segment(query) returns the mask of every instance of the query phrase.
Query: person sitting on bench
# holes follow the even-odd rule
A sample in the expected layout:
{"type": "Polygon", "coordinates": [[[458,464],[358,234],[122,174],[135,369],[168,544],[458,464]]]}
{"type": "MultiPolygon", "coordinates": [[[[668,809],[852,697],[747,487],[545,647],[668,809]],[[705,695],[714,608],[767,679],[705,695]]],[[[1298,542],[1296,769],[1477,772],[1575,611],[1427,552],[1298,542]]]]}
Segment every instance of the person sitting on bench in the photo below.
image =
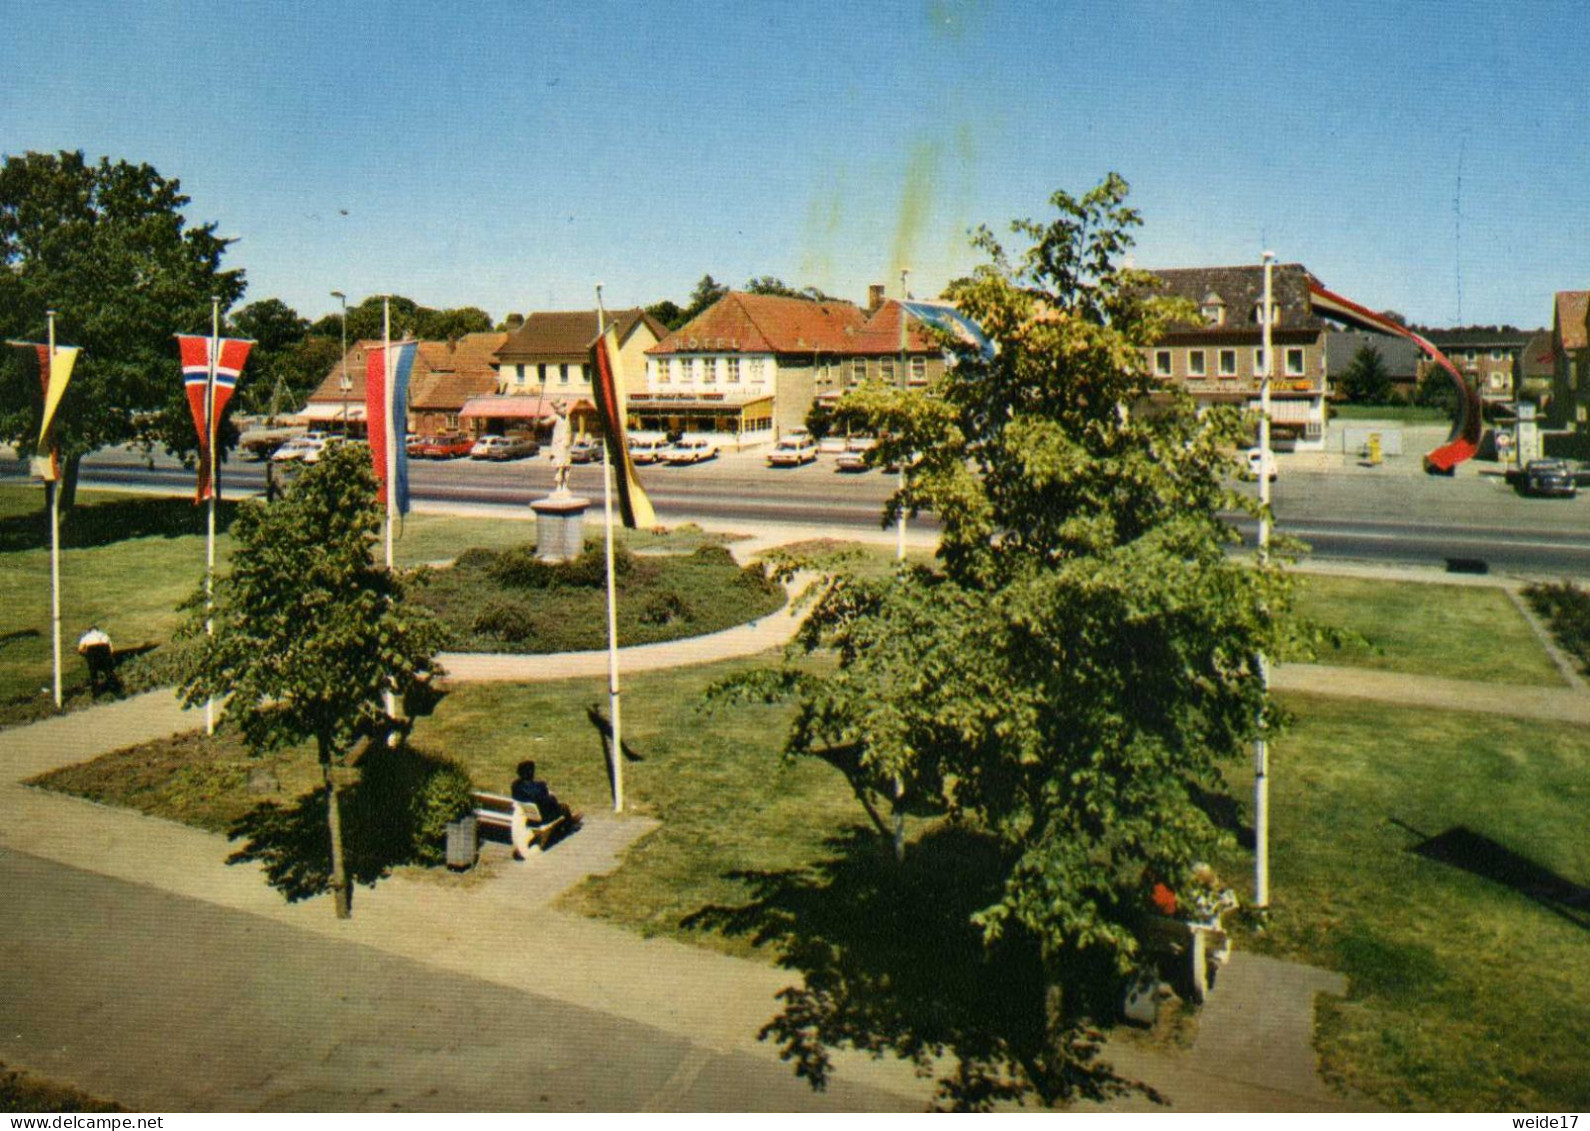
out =
{"type": "Polygon", "coordinates": [[[510,795],[516,803],[511,832],[516,859],[525,859],[531,844],[531,827],[526,810],[521,806],[534,805],[539,815],[538,825],[544,826],[562,817],[571,822],[574,816],[552,793],[544,782],[536,780],[536,765],[534,761],[525,761],[518,765],[518,779],[512,784],[510,795]]]}

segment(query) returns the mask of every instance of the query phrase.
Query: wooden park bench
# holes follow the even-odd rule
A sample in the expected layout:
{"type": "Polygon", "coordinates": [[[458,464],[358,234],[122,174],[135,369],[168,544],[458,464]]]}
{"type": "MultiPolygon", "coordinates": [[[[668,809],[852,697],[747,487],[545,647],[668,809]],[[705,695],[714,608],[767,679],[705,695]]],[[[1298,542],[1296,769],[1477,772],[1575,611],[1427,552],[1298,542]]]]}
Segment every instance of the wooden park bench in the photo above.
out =
{"type": "Polygon", "coordinates": [[[562,814],[549,821],[544,821],[538,807],[532,803],[520,803],[507,796],[472,790],[473,813],[478,823],[503,829],[511,836],[517,812],[521,811],[530,835],[530,843],[544,851],[556,836],[567,831],[568,815],[562,814]]]}

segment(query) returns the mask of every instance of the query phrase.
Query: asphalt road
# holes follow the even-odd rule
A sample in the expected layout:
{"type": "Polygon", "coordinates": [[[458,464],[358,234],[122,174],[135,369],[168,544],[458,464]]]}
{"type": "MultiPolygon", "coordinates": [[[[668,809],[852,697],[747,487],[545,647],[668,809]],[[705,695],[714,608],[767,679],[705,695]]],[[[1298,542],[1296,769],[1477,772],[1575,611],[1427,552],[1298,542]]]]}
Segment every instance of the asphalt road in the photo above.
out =
{"type": "MultiPolygon", "coordinates": [[[[1454,560],[1486,562],[1490,569],[1543,575],[1590,576],[1590,492],[1575,500],[1523,498],[1490,470],[1470,464],[1454,479],[1427,476],[1404,469],[1348,467],[1329,471],[1291,471],[1283,456],[1282,473],[1273,490],[1277,529],[1305,541],[1318,558],[1442,566],[1454,560]]],[[[879,528],[882,505],[899,480],[876,470],[850,475],[834,471],[832,455],[799,469],[768,469],[757,452],[731,454],[699,467],[644,467],[638,471],[662,522],[779,523],[832,527],[836,532],[879,528]]],[[[410,462],[413,497],[423,502],[522,507],[551,490],[551,468],[545,457],[498,464],[466,460],[410,462]]],[[[115,450],[99,453],[84,462],[85,484],[188,493],[194,475],[168,459],[115,450]]],[[[264,464],[243,460],[225,465],[222,488],[254,494],[264,489],[264,464]]],[[[578,492],[600,499],[600,467],[574,467],[570,485],[578,492]]],[[[0,467],[0,479],[20,478],[26,473],[19,462],[0,467]]],[[[1257,535],[1254,522],[1237,521],[1249,545],[1257,535]]],[[[916,524],[932,528],[934,519],[925,514],[916,524]]]]}

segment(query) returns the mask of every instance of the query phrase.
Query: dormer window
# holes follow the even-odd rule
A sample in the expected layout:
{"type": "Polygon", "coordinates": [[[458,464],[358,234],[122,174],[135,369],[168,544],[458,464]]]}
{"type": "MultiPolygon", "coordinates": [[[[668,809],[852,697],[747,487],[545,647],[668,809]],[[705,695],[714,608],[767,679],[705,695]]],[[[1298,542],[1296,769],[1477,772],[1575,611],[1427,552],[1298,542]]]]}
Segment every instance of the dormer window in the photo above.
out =
{"type": "MultiPolygon", "coordinates": [[[[1257,325],[1264,325],[1264,305],[1262,300],[1254,303],[1252,314],[1252,321],[1257,325]]],[[[1272,327],[1280,322],[1280,308],[1278,303],[1272,302],[1270,323],[1272,327]]]]}
{"type": "Polygon", "coordinates": [[[1200,305],[1201,314],[1208,325],[1215,326],[1223,325],[1225,320],[1225,305],[1219,294],[1210,291],[1203,299],[1200,305]]]}

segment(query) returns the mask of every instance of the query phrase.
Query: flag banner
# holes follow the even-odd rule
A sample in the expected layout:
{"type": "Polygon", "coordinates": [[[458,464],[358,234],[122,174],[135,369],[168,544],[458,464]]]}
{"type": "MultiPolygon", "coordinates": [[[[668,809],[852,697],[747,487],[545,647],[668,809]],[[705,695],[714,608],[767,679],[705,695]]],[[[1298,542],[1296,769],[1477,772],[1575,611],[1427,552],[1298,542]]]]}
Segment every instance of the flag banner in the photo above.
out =
{"type": "Polygon", "coordinates": [[[195,502],[208,500],[214,493],[214,468],[211,458],[211,437],[215,434],[254,343],[250,340],[178,334],[184,385],[198,437],[199,452],[198,481],[195,502]],[[206,397],[210,375],[212,347],[218,343],[220,348],[215,361],[215,381],[213,397],[206,397]],[[210,403],[210,412],[206,411],[207,399],[210,403]]]}
{"type": "Polygon", "coordinates": [[[1458,390],[1461,412],[1445,444],[1426,454],[1424,458],[1427,469],[1451,474],[1456,466],[1477,454],[1483,429],[1482,410],[1478,391],[1470,385],[1447,357],[1428,339],[1410,329],[1342,296],[1313,283],[1309,285],[1310,304],[1315,313],[1357,328],[1398,336],[1411,341],[1448,373],[1458,390]]]}
{"type": "Polygon", "coordinates": [[[951,335],[963,344],[974,347],[984,360],[991,360],[995,355],[995,347],[977,323],[948,303],[909,300],[901,303],[905,312],[927,325],[951,335]]]}
{"type": "Polygon", "coordinates": [[[611,323],[592,345],[595,378],[593,385],[598,415],[604,432],[609,458],[614,467],[622,521],[627,528],[649,528],[656,525],[655,512],[635,473],[626,440],[627,397],[615,326],[611,323]]]}
{"type": "Polygon", "coordinates": [[[71,376],[80,347],[57,346],[52,360],[48,344],[11,341],[6,344],[23,349],[36,368],[39,377],[42,397],[40,425],[35,452],[30,462],[30,471],[34,477],[47,481],[59,480],[59,458],[53,435],[53,427],[57,411],[71,376]]]}
{"type": "Polygon", "coordinates": [[[387,500],[387,419],[393,420],[395,505],[399,514],[407,514],[409,510],[406,440],[408,387],[415,359],[417,343],[411,341],[391,344],[393,359],[393,381],[389,397],[387,386],[386,346],[368,350],[365,388],[368,440],[373,466],[379,485],[377,500],[384,505],[387,500]]]}

